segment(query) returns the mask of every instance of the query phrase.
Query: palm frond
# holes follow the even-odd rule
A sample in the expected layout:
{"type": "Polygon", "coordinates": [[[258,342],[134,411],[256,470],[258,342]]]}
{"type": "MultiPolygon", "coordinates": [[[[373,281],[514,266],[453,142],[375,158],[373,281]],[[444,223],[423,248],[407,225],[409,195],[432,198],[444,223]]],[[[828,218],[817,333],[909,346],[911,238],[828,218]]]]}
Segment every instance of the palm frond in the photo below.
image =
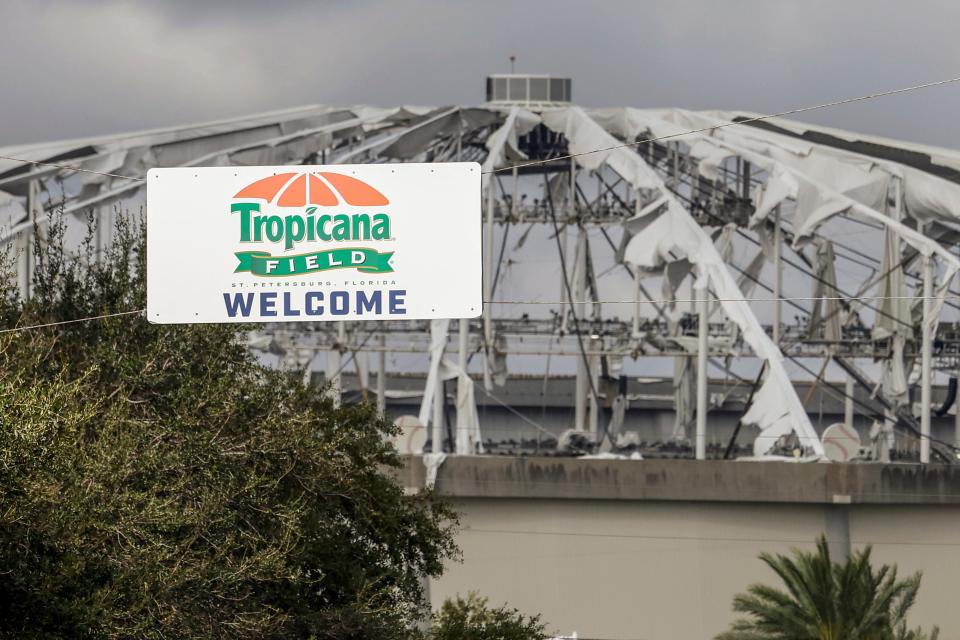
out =
{"type": "Polygon", "coordinates": [[[842,563],[832,562],[826,537],[819,536],[813,553],[795,549],[788,555],[762,553],[759,557],[776,575],[782,584],[783,590],[761,584],[754,584],[733,599],[733,611],[745,615],[733,623],[717,640],[846,640],[850,638],[861,640],[936,640],[940,632],[935,627],[928,636],[920,629],[909,630],[906,621],[907,614],[916,602],[922,576],[919,572],[902,580],[898,578],[896,565],[882,565],[876,569],[872,566],[872,550],[869,546],[853,553],[842,563]]]}

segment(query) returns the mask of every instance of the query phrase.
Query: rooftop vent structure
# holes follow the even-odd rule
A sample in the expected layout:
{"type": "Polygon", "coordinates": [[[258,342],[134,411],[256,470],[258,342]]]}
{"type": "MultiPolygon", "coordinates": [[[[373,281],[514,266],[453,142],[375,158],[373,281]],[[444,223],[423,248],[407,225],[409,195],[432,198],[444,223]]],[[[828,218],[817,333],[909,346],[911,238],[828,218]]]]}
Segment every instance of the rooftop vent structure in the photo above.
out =
{"type": "Polygon", "coordinates": [[[521,105],[528,108],[534,109],[565,105],[571,103],[571,79],[552,77],[548,75],[522,74],[495,74],[487,77],[486,86],[486,98],[488,103],[506,105],[521,105]]]}

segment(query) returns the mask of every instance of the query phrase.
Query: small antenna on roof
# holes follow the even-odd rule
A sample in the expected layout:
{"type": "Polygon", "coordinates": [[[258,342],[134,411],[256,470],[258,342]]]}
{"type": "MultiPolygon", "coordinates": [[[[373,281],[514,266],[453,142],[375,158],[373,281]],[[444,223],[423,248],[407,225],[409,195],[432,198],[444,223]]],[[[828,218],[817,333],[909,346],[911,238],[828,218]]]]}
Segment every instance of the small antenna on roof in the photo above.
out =
{"type": "Polygon", "coordinates": [[[515,70],[515,65],[516,57],[518,57],[514,54],[510,54],[509,58],[511,66],[511,74],[514,74],[515,70]]]}

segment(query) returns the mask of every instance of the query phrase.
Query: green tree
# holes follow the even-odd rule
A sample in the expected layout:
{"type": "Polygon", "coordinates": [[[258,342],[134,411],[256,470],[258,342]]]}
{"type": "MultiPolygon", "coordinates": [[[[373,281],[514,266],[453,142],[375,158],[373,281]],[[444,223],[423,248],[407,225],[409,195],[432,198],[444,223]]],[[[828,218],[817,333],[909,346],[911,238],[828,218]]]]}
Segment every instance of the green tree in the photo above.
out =
{"type": "Polygon", "coordinates": [[[935,628],[930,636],[918,629],[908,630],[906,619],[909,610],[915,602],[921,580],[920,572],[898,581],[896,566],[883,565],[875,571],[871,564],[871,547],[855,552],[844,563],[835,563],[831,559],[826,539],[821,535],[813,553],[794,550],[791,557],[764,553],[760,557],[780,578],[786,591],[759,584],[749,586],[747,593],[735,596],[733,609],[748,616],[733,623],[730,630],[718,636],[718,640],[928,640],[936,640],[938,632],[935,628]]]}
{"type": "Polygon", "coordinates": [[[541,622],[539,615],[526,616],[516,609],[510,609],[505,605],[498,608],[489,608],[487,599],[471,592],[465,599],[459,596],[453,599],[447,599],[433,618],[433,624],[428,636],[430,640],[542,640],[546,638],[545,624],[541,622]]]}
{"type": "MultiPolygon", "coordinates": [[[[393,429],[368,406],[335,406],[321,393],[302,384],[302,373],[286,373],[259,365],[242,342],[250,327],[150,325],[138,314],[0,334],[0,636],[14,638],[403,638],[426,613],[421,581],[441,572],[443,562],[457,553],[453,538],[457,515],[431,491],[407,496],[392,474],[400,460],[384,438],[393,429]]],[[[143,225],[123,216],[115,228],[113,246],[97,261],[92,227],[77,254],[63,249],[67,233],[63,220],[53,220],[36,255],[33,296],[27,304],[16,299],[12,276],[0,280],[0,326],[7,328],[79,319],[144,308],[143,225]]]]}

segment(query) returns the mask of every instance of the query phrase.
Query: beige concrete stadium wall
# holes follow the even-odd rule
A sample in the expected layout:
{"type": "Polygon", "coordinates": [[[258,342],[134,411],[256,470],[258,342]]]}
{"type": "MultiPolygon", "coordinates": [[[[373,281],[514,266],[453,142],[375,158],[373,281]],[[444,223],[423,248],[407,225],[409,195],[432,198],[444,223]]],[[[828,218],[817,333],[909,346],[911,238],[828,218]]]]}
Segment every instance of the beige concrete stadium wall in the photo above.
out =
{"type": "MultiPolygon", "coordinates": [[[[811,548],[813,539],[828,527],[827,506],[809,505],[572,500],[516,499],[470,499],[458,501],[465,525],[458,539],[464,562],[448,566],[446,575],[431,584],[431,601],[436,608],[446,597],[475,590],[497,603],[505,602],[528,612],[541,612],[554,632],[578,632],[581,638],[601,639],[688,640],[712,638],[734,619],[730,606],[733,596],[752,582],[776,583],[776,578],[756,557],[761,551],[786,552],[792,547],[811,548]]],[[[956,588],[960,571],[960,510],[956,506],[849,506],[849,534],[854,549],[872,543],[877,562],[896,563],[902,572],[924,571],[923,588],[911,619],[914,624],[940,624],[944,638],[960,638],[960,614],[956,588]]]]}
{"type": "MultiPolygon", "coordinates": [[[[812,548],[815,536],[827,531],[835,555],[872,543],[877,562],[898,563],[901,573],[924,571],[923,587],[911,623],[941,626],[943,639],[960,638],[960,611],[955,590],[960,574],[960,472],[947,467],[921,468],[917,465],[804,465],[768,463],[574,460],[505,458],[449,458],[440,469],[436,487],[456,502],[464,518],[458,540],[463,553],[462,563],[449,565],[445,574],[429,586],[435,608],[447,597],[476,590],[497,604],[505,602],[527,612],[541,612],[552,631],[568,634],[577,630],[581,639],[679,640],[712,638],[733,620],[732,597],[753,582],[777,583],[775,577],[756,557],[761,551],[786,552],[792,547],[812,548]]],[[[423,486],[423,465],[414,458],[404,471],[407,484],[423,486]]]]}

